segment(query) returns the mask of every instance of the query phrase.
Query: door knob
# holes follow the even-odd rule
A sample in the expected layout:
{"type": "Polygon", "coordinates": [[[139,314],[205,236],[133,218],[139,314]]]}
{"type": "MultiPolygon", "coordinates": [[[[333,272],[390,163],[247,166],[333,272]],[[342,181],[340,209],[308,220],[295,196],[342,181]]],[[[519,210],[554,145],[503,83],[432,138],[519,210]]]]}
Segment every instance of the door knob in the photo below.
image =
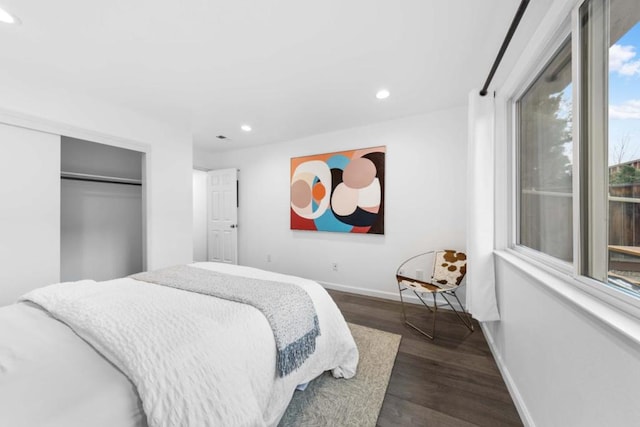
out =
{"type": "Polygon", "coordinates": [[[231,223],[230,228],[237,228],[237,224],[232,224],[231,223]]]}

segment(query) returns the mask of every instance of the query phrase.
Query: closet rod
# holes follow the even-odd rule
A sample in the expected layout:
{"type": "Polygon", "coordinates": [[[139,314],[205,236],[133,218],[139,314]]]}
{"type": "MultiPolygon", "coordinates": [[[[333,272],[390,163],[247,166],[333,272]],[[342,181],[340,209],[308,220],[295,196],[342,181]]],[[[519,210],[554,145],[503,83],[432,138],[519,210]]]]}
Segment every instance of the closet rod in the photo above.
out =
{"type": "Polygon", "coordinates": [[[138,186],[142,186],[142,181],[138,179],[133,179],[96,175],[79,173],[67,172],[62,171],[61,174],[61,179],[73,180],[82,181],[99,182],[117,184],[131,185],[138,186]]]}

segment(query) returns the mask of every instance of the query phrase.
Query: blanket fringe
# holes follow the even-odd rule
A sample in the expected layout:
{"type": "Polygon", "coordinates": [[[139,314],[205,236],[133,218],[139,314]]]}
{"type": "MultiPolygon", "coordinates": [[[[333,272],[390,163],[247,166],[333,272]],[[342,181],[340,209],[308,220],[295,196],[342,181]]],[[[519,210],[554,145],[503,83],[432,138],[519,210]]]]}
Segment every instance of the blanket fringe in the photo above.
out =
{"type": "Polygon", "coordinates": [[[314,327],[308,332],[297,340],[291,343],[282,349],[278,349],[277,356],[277,369],[279,377],[283,377],[298,369],[315,350],[316,346],[316,339],[320,334],[319,322],[317,315],[314,318],[314,327]]]}

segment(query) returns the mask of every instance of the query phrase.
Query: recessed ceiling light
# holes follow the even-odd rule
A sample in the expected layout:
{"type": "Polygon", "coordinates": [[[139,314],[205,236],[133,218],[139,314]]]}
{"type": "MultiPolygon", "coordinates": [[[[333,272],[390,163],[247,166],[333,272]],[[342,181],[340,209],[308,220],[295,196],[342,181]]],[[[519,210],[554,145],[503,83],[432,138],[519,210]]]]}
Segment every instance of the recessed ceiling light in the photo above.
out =
{"type": "Polygon", "coordinates": [[[385,99],[389,97],[390,96],[390,92],[389,91],[385,89],[380,89],[376,94],[376,98],[379,99],[385,99]]]}
{"type": "Polygon", "coordinates": [[[18,18],[12,15],[1,7],[0,8],[0,22],[8,24],[19,24],[20,22],[18,18]]]}
{"type": "Polygon", "coordinates": [[[250,132],[252,130],[251,126],[245,124],[241,126],[241,129],[246,132],[250,132]]]}

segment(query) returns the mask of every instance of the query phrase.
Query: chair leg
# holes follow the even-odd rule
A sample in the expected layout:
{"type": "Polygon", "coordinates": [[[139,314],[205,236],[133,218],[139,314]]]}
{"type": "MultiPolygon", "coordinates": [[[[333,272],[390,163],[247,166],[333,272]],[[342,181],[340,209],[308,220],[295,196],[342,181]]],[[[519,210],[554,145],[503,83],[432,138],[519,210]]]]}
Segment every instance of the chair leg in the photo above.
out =
{"type": "Polygon", "coordinates": [[[407,322],[407,318],[404,305],[403,294],[403,290],[404,292],[407,288],[402,289],[399,281],[398,284],[398,285],[401,303],[402,312],[404,321],[407,322]]]}
{"type": "Polygon", "coordinates": [[[471,314],[469,314],[461,303],[455,292],[448,292],[449,294],[454,296],[458,303],[461,310],[464,315],[464,317],[460,314],[446,297],[445,292],[443,292],[442,295],[444,299],[464,325],[472,332],[474,331],[471,314]]]}
{"type": "MultiPolygon", "coordinates": [[[[404,304],[403,292],[411,288],[402,288],[400,282],[398,282],[403,318],[405,324],[411,327],[430,339],[433,340],[435,336],[438,306],[437,304],[436,293],[432,293],[433,303],[433,308],[431,308],[417,292],[413,290],[414,293],[426,308],[433,313],[432,332],[428,333],[412,323],[407,319],[406,310],[404,304]]],[[[446,296],[445,291],[440,293],[462,323],[472,332],[475,330],[472,322],[472,318],[461,303],[455,292],[446,292],[449,294],[454,296],[460,308],[462,315],[449,300],[446,296]]]]}
{"type": "Polygon", "coordinates": [[[417,292],[413,291],[418,298],[428,310],[434,312],[433,329],[431,334],[423,330],[417,326],[412,323],[408,321],[404,305],[403,295],[402,292],[410,288],[401,289],[400,283],[398,283],[400,294],[401,303],[403,314],[404,323],[422,334],[428,338],[432,340],[434,339],[435,331],[435,319],[437,306],[435,306],[433,310],[429,306],[417,292]]]}
{"type": "Polygon", "coordinates": [[[435,338],[436,326],[436,318],[438,307],[437,308],[436,294],[434,293],[432,293],[433,301],[433,307],[434,305],[433,314],[434,312],[433,319],[433,328],[432,326],[433,335],[435,338]]]}

